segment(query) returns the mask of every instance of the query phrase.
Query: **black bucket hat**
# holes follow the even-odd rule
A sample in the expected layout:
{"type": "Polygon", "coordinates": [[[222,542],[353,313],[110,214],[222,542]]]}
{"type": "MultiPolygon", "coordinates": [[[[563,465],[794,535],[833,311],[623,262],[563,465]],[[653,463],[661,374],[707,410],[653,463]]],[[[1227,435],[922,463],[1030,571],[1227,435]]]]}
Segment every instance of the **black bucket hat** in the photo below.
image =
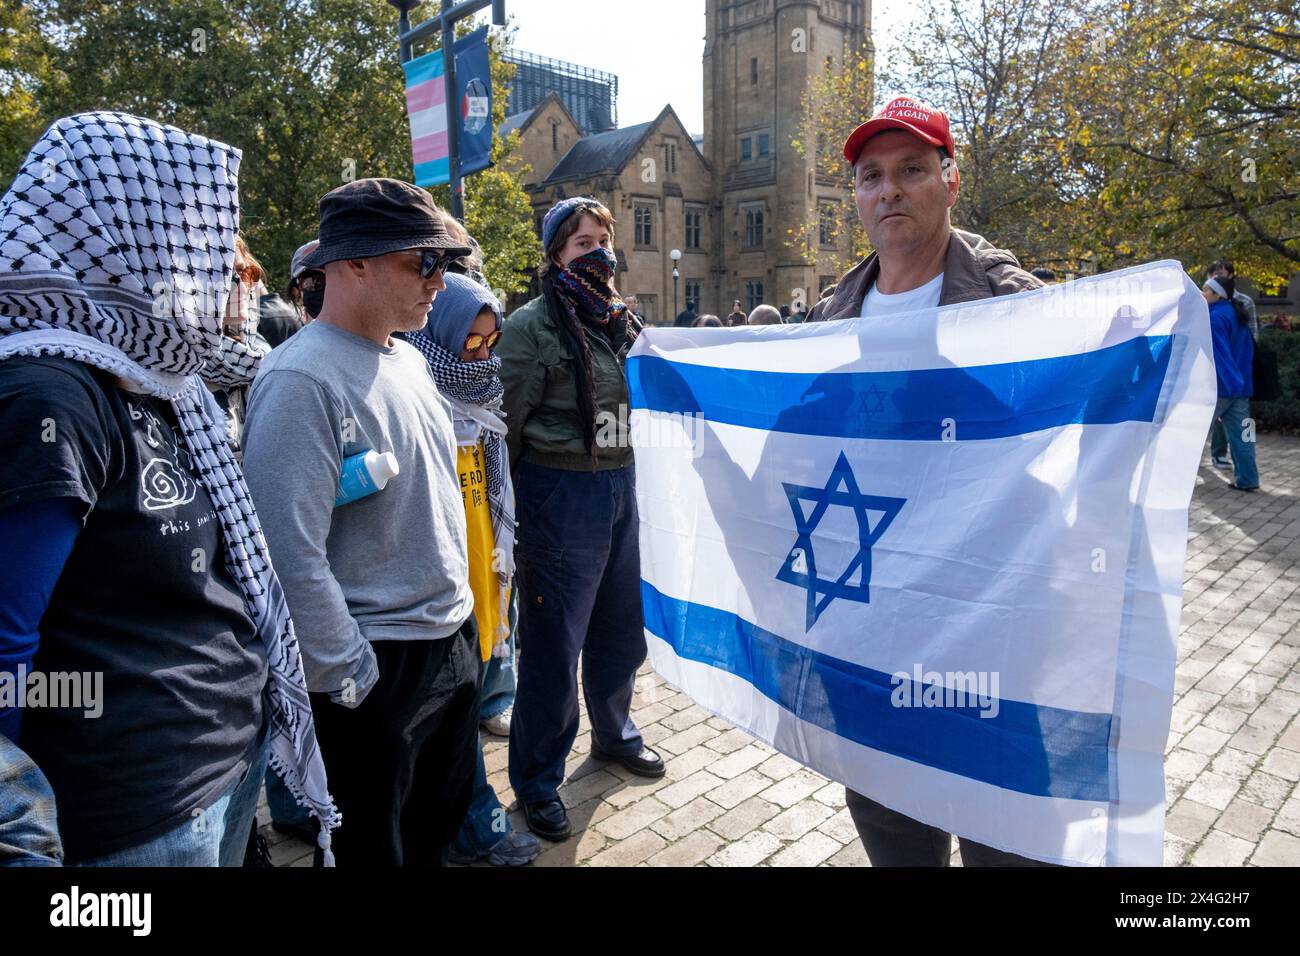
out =
{"type": "Polygon", "coordinates": [[[367,178],[350,182],[331,191],[321,198],[319,205],[320,215],[319,246],[303,260],[302,267],[318,269],[330,262],[346,259],[370,258],[408,249],[429,249],[444,250],[453,256],[467,255],[472,251],[448,234],[440,217],[438,207],[424,190],[402,181],[386,178],[367,178]]]}

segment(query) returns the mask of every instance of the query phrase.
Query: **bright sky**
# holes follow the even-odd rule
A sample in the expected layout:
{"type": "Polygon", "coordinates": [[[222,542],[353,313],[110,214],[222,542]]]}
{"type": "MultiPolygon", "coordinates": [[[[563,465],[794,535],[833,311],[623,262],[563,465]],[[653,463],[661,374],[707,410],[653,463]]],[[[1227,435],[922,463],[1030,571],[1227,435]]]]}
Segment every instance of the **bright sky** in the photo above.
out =
{"type": "MultiPolygon", "coordinates": [[[[584,0],[506,0],[506,8],[517,26],[515,45],[519,50],[577,63],[616,74],[619,80],[618,125],[624,127],[651,120],[670,102],[690,133],[703,133],[702,70],[705,24],[705,0],[655,0],[651,2],[620,1],[597,4],[584,0]]],[[[898,30],[917,9],[913,0],[877,0],[873,5],[873,29],[878,58],[882,59],[890,47],[890,34],[898,30]]]]}

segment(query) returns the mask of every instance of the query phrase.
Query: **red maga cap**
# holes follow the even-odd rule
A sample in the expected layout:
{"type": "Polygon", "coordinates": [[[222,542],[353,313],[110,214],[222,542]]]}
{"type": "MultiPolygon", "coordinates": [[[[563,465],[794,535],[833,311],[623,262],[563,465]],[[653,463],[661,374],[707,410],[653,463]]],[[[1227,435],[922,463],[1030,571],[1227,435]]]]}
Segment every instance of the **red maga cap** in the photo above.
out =
{"type": "Polygon", "coordinates": [[[908,132],[933,146],[945,148],[955,161],[955,146],[946,114],[911,97],[899,96],[890,101],[869,120],[856,128],[850,135],[844,145],[843,154],[850,165],[855,163],[866,141],[877,134],[892,129],[900,129],[908,132]]]}

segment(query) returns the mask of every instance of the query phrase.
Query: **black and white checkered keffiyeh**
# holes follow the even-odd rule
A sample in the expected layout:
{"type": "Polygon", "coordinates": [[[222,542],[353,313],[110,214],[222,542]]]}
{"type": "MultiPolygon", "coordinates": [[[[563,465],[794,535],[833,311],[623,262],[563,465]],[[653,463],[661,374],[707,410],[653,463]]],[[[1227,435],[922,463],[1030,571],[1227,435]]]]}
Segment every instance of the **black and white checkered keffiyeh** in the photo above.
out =
{"type": "MultiPolygon", "coordinates": [[[[461,445],[483,440],[489,508],[497,557],[494,563],[505,596],[514,571],[513,553],[515,537],[514,494],[509,471],[505,444],[506,426],[502,410],[504,387],[499,377],[501,359],[494,355],[486,361],[465,362],[435,341],[425,329],[401,335],[427,359],[438,389],[451,404],[457,440],[461,445]]],[[[508,637],[508,628],[498,636],[497,646],[508,637]]],[[[507,616],[503,611],[500,619],[505,629],[507,616]]]]}
{"type": "Polygon", "coordinates": [[[0,204],[0,358],[60,354],[117,375],[142,392],[170,400],[201,483],[212,498],[222,528],[228,567],[245,596],[246,607],[267,649],[270,676],[267,687],[272,766],[293,793],[322,823],[320,841],[328,860],[329,832],[341,822],[328,790],[295,633],[244,478],[230,451],[224,415],[200,380],[206,363],[222,350],[221,319],[231,287],[238,216],[237,177],[241,153],[235,148],[149,120],[116,112],[92,112],[58,120],[36,143],[0,204]]]}

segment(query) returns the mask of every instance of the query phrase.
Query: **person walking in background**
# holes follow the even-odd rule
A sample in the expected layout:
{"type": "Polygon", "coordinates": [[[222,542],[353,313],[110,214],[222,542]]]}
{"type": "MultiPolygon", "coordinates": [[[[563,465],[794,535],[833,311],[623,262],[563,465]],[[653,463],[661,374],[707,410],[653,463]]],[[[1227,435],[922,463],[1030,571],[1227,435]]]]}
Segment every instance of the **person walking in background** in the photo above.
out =
{"type": "Polygon", "coordinates": [[[226,417],[198,377],[227,347],[221,316],[230,296],[240,294],[236,250],[239,150],[204,137],[123,113],[104,111],[59,119],[41,137],[0,203],[0,437],[7,452],[0,464],[0,659],[0,667],[101,675],[100,710],[58,707],[0,712],[0,733],[20,744],[48,779],[56,798],[59,830],[68,863],[103,866],[239,866],[244,859],[267,759],[325,825],[322,848],[339,817],[329,796],[291,622],[252,501],[229,444],[226,417]],[[124,204],[115,198],[139,183],[180,181],[209,196],[204,230],[190,227],[191,210],[165,189],[124,204]]]}
{"type": "Polygon", "coordinates": [[[1258,339],[1258,321],[1256,304],[1252,298],[1236,288],[1235,270],[1232,262],[1227,260],[1218,260],[1209,267],[1207,277],[1213,279],[1227,279],[1231,281],[1233,290],[1232,300],[1239,305],[1239,314],[1246,316],[1246,324],[1250,331],[1253,338],[1258,339]]]}
{"type": "Polygon", "coordinates": [[[1231,277],[1221,276],[1206,280],[1202,290],[1209,307],[1218,392],[1215,421],[1223,430],[1227,447],[1231,450],[1234,479],[1230,487],[1247,492],[1258,490],[1259,484],[1253,431],[1248,435],[1246,424],[1250,414],[1250,398],[1253,393],[1252,368],[1255,347],[1245,308],[1234,299],[1235,283],[1231,277]]]}
{"type": "Polygon", "coordinates": [[[460,827],[471,797],[478,712],[479,647],[468,573],[465,513],[458,487],[456,442],[449,407],[420,352],[392,335],[422,329],[448,260],[470,251],[447,235],[436,206],[425,191],[392,179],[360,179],[333,190],[320,200],[320,244],[303,264],[327,272],[328,297],[318,317],[267,357],[250,393],[245,435],[248,483],[266,518],[266,537],[303,637],[303,657],[323,755],[331,771],[344,821],[335,850],[341,866],[437,866],[460,827]],[[397,470],[382,490],[354,500],[337,501],[345,461],[370,452],[393,455],[397,470]]]}
{"type": "MultiPolygon", "coordinates": [[[[1258,323],[1255,303],[1252,298],[1235,289],[1235,275],[1233,264],[1225,259],[1213,262],[1207,271],[1207,279],[1227,280],[1233,287],[1232,301],[1239,314],[1244,315],[1253,340],[1258,338],[1258,323]]],[[[1228,442],[1221,419],[1216,415],[1211,428],[1211,460],[1215,467],[1226,470],[1232,466],[1228,459],[1228,442]]]]}
{"type": "Polygon", "coordinates": [[[519,683],[510,734],[509,774],[532,832],[551,840],[566,839],[572,829],[558,791],[579,724],[577,668],[581,654],[583,691],[592,727],[592,758],[617,762],[636,775],[662,777],[664,762],[643,740],[630,715],[636,670],[646,657],[640,595],[639,532],[631,445],[627,441],[597,441],[598,418],[618,420],[629,399],[623,362],[640,326],[629,317],[613,283],[617,261],[612,250],[614,219],[598,200],[575,196],[555,204],[543,219],[543,293],[507,317],[498,349],[504,386],[508,452],[514,468],[519,529],[516,550],[520,643],[519,683]]]}
{"type": "MultiPolygon", "coordinates": [[[[500,360],[492,354],[501,333],[501,305],[489,289],[465,275],[448,272],[444,277],[446,287],[433,302],[425,329],[404,336],[427,360],[441,394],[450,402],[458,450],[458,470],[467,526],[469,574],[484,672],[511,652],[508,604],[514,567],[514,495],[505,440],[507,430],[502,414],[503,387],[499,378],[500,360]]],[[[531,834],[512,830],[504,809],[487,779],[481,744],[477,747],[473,792],[466,818],[448,854],[448,862],[465,865],[484,858],[497,867],[529,864],[540,852],[540,844],[531,834]]]]}

